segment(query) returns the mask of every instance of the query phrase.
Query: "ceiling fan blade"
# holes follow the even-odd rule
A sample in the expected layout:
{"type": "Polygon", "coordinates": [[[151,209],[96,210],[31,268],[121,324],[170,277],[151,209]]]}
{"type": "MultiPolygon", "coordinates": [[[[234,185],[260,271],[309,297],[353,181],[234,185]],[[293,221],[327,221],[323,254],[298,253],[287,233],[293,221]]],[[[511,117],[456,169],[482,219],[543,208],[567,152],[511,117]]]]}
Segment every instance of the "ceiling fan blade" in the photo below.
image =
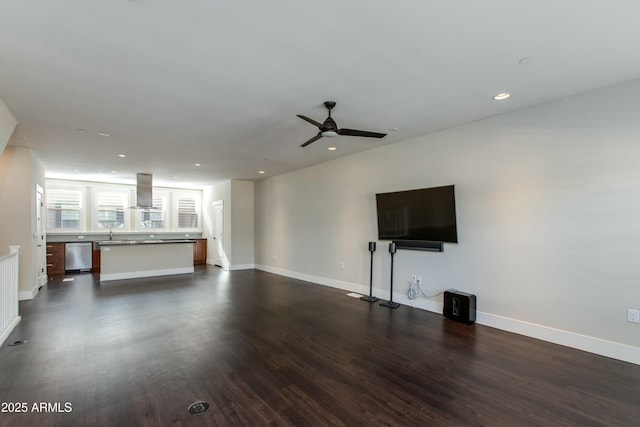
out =
{"type": "Polygon", "coordinates": [[[344,129],[344,128],[336,131],[339,135],[350,136],[372,137],[373,138],[383,138],[387,134],[365,131],[349,129],[344,129]]]}
{"type": "Polygon", "coordinates": [[[316,121],[305,116],[299,115],[296,116],[310,123],[319,128],[323,125],[321,124],[316,121]]]}
{"type": "Polygon", "coordinates": [[[322,134],[319,132],[318,134],[310,139],[300,146],[301,147],[305,147],[319,139],[322,138],[322,134]]]}

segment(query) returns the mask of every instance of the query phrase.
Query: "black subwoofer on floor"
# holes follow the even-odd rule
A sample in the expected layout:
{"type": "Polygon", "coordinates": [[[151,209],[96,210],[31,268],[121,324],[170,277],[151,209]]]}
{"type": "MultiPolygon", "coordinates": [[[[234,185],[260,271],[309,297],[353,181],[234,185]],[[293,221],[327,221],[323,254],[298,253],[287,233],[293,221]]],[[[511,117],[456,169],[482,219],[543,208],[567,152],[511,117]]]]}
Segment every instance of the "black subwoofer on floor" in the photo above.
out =
{"type": "Polygon", "coordinates": [[[471,294],[455,291],[444,291],[444,298],[443,315],[448,318],[456,321],[468,324],[473,324],[476,320],[476,296],[471,294]]]}

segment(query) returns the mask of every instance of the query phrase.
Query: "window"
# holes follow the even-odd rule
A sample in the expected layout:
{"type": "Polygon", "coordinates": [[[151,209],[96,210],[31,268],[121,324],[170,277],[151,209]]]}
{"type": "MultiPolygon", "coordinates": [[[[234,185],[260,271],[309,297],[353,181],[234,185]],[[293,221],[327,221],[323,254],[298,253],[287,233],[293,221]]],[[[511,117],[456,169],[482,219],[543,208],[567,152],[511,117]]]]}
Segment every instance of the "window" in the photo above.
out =
{"type": "Polygon", "coordinates": [[[80,190],[68,189],[61,189],[56,188],[52,189],[47,189],[46,193],[47,205],[47,230],[80,230],[82,225],[81,217],[82,199],[82,193],[80,190]]]}
{"type": "Polygon", "coordinates": [[[179,196],[177,199],[178,223],[178,229],[186,229],[184,228],[193,229],[198,228],[199,224],[198,206],[197,201],[195,197],[189,197],[179,196]]]}
{"type": "Polygon", "coordinates": [[[99,191],[97,194],[97,229],[126,229],[125,216],[125,210],[128,205],[128,196],[125,192],[99,191]]]}
{"type": "Polygon", "coordinates": [[[94,232],[103,234],[111,229],[115,232],[122,233],[134,232],[147,234],[158,233],[193,233],[201,232],[202,222],[202,191],[195,189],[185,189],[166,187],[153,188],[152,209],[136,209],[132,208],[135,197],[135,186],[124,184],[101,183],[51,179],[46,179],[45,204],[46,214],[44,214],[48,233],[63,233],[94,232]]]}
{"type": "Polygon", "coordinates": [[[154,229],[167,229],[166,218],[166,197],[160,196],[157,197],[154,195],[152,204],[155,209],[147,209],[139,211],[139,229],[143,230],[154,229]]]}

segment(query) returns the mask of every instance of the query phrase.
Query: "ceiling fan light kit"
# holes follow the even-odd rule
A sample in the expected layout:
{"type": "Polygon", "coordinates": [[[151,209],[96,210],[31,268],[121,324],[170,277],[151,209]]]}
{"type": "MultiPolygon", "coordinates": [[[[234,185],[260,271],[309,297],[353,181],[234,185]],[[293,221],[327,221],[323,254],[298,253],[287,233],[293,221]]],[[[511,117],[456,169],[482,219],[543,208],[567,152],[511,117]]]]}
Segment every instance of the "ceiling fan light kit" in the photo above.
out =
{"type": "Polygon", "coordinates": [[[326,101],[324,104],[328,111],[328,116],[322,124],[312,119],[302,115],[298,115],[296,116],[310,123],[319,129],[319,133],[301,145],[300,147],[305,147],[323,137],[334,137],[339,135],[346,136],[356,136],[374,138],[383,138],[387,134],[374,132],[350,129],[342,128],[338,128],[336,123],[331,116],[331,110],[335,107],[336,103],[333,101],[326,101]]]}

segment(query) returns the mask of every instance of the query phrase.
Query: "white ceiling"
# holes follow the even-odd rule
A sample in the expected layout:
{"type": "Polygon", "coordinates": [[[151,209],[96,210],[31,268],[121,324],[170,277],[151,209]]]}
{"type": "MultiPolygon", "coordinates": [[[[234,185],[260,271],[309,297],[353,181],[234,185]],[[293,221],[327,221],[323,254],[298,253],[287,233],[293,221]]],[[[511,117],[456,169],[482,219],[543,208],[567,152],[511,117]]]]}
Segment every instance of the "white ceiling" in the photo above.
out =
{"type": "Polygon", "coordinates": [[[406,1],[358,0],[341,1],[261,0],[135,0],[0,0],[0,96],[19,123],[10,144],[32,147],[51,176],[75,175],[84,179],[134,178],[136,172],[153,172],[155,185],[207,185],[223,179],[259,179],[513,110],[640,77],[640,3],[636,0],[597,1],[563,0],[406,1]],[[295,116],[300,113],[322,122],[327,115],[322,102],[335,99],[334,120],[342,127],[390,133],[383,140],[354,137],[323,138],[304,149],[298,146],[318,132],[313,126],[295,116]],[[507,101],[494,101],[491,96],[507,90],[513,94],[507,101]],[[339,148],[328,152],[329,144],[339,148]]]}

